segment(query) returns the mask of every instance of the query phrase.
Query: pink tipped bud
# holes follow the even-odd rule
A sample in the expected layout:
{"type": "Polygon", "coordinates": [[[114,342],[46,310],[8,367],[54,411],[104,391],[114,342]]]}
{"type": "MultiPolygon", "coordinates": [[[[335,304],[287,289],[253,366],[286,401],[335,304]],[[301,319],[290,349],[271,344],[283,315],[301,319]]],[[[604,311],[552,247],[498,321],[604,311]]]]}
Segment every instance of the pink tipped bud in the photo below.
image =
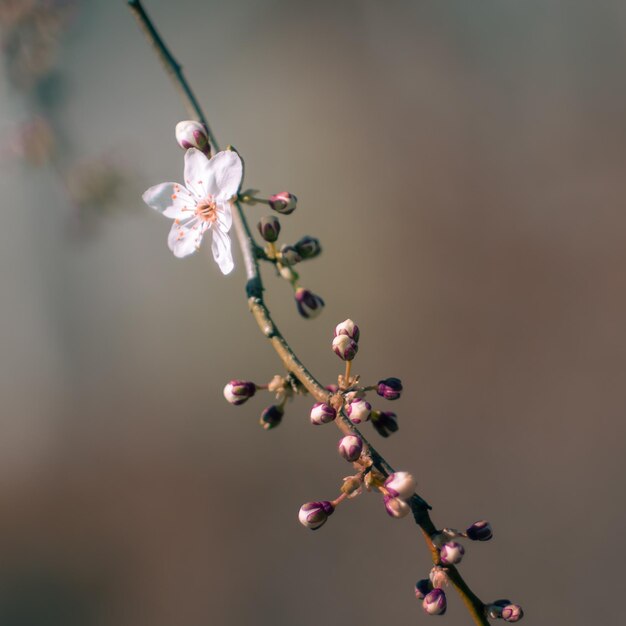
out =
{"type": "Polygon", "coordinates": [[[287,245],[283,245],[280,250],[280,258],[283,264],[290,265],[294,265],[302,261],[302,258],[294,246],[287,245]]]}
{"type": "Polygon", "coordinates": [[[256,390],[256,386],[253,382],[236,380],[232,380],[225,386],[223,391],[225,399],[230,403],[234,405],[240,405],[242,404],[255,395],[256,390]]]}
{"type": "Polygon", "coordinates": [[[274,428],[280,424],[284,415],[284,410],[282,406],[278,405],[272,405],[263,410],[260,419],[260,425],[266,430],[274,428]]]}
{"type": "Polygon", "coordinates": [[[310,236],[303,236],[294,246],[302,258],[303,259],[310,259],[318,256],[321,252],[321,245],[318,239],[310,236]]]}
{"type": "Polygon", "coordinates": [[[436,588],[427,594],[424,599],[422,605],[426,613],[430,615],[442,615],[446,612],[447,606],[445,593],[442,589],[436,588]]]}
{"type": "Polygon", "coordinates": [[[416,482],[410,473],[403,471],[392,473],[385,481],[383,484],[390,496],[397,497],[404,499],[409,499],[414,494],[416,487],[416,482]]]}
{"type": "Polygon", "coordinates": [[[392,377],[379,381],[377,388],[377,394],[388,400],[395,400],[400,398],[403,387],[400,379],[392,377]]]}
{"type": "Polygon", "coordinates": [[[392,517],[397,518],[401,518],[407,516],[411,510],[410,506],[403,500],[399,498],[394,497],[384,496],[383,500],[387,513],[392,517]]]}
{"type": "Polygon", "coordinates": [[[355,424],[359,424],[368,420],[369,420],[371,412],[371,405],[365,400],[361,398],[357,398],[349,403],[346,408],[345,411],[351,422],[355,424]]]}
{"type": "Polygon", "coordinates": [[[316,530],[322,526],[327,520],[327,519],[334,511],[334,505],[328,501],[322,501],[320,502],[310,502],[303,505],[302,506],[299,511],[299,520],[302,525],[312,530],[316,530]]]}
{"type": "Polygon", "coordinates": [[[340,454],[346,461],[353,462],[357,460],[360,456],[363,448],[363,442],[361,438],[356,435],[346,435],[340,440],[338,448],[340,454]]]}
{"type": "Polygon", "coordinates": [[[271,208],[279,213],[287,215],[293,212],[297,205],[297,200],[296,196],[288,192],[281,192],[271,196],[268,202],[271,208]]]}
{"type": "Polygon", "coordinates": [[[176,139],[179,145],[184,149],[195,148],[208,155],[210,151],[209,139],[207,130],[204,124],[191,120],[179,122],[176,126],[175,131],[176,139]]]}
{"type": "Polygon", "coordinates": [[[372,411],[371,418],[372,423],[376,431],[383,437],[388,437],[390,433],[396,432],[398,430],[397,417],[395,413],[391,412],[372,411]]]}
{"type": "Polygon", "coordinates": [[[281,228],[279,220],[274,216],[265,216],[258,222],[257,227],[263,239],[268,242],[275,242],[278,238],[281,228]]]}
{"type": "Polygon", "coordinates": [[[336,417],[336,410],[331,406],[325,403],[315,403],[310,414],[310,420],[313,425],[320,425],[332,422],[336,417]]]}
{"type": "Polygon", "coordinates": [[[321,312],[324,306],[324,302],[321,297],[304,288],[298,288],[295,293],[296,304],[299,312],[304,318],[311,319],[317,317],[321,312]]]}
{"type": "Polygon", "coordinates": [[[416,583],[415,588],[415,597],[419,600],[423,600],[428,593],[433,590],[432,582],[428,579],[421,579],[416,583]]]}
{"type": "Polygon", "coordinates": [[[346,335],[358,343],[360,334],[359,327],[350,319],[348,319],[343,322],[337,325],[335,329],[334,336],[346,335]]]}
{"type": "Polygon", "coordinates": [[[344,361],[352,361],[358,351],[358,344],[352,339],[346,335],[339,335],[334,337],[332,344],[333,351],[344,361]]]}
{"type": "Polygon", "coordinates": [[[511,623],[520,621],[523,618],[524,614],[521,606],[514,604],[510,604],[502,608],[502,612],[501,616],[503,620],[511,623]]]}
{"type": "Polygon", "coordinates": [[[465,551],[463,547],[460,543],[452,541],[443,545],[440,552],[440,558],[443,565],[455,565],[461,562],[465,551]]]}
{"type": "Polygon", "coordinates": [[[491,525],[485,520],[481,520],[474,523],[466,529],[466,534],[469,539],[475,541],[487,541],[493,538],[493,533],[491,525]]]}

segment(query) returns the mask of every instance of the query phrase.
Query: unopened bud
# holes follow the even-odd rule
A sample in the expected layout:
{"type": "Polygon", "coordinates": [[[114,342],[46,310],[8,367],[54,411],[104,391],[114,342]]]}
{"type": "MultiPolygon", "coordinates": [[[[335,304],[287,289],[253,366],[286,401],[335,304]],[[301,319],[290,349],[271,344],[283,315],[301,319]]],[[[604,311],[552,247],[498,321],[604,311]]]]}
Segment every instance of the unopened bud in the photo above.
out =
{"type": "Polygon", "coordinates": [[[388,437],[389,433],[395,432],[398,430],[397,417],[395,413],[391,412],[372,411],[371,416],[371,420],[374,427],[379,434],[384,437],[388,437]]]}
{"type": "Polygon", "coordinates": [[[523,618],[524,614],[521,606],[514,604],[510,604],[504,607],[503,607],[501,616],[503,620],[511,623],[519,621],[523,618]]]}
{"type": "Polygon", "coordinates": [[[223,393],[226,400],[233,405],[240,405],[242,404],[255,395],[256,389],[255,383],[247,381],[231,380],[224,388],[223,393]]]}
{"type": "Polygon", "coordinates": [[[492,526],[485,520],[481,520],[474,523],[466,529],[466,534],[469,539],[475,541],[487,541],[493,538],[492,526]]]}
{"type": "Polygon", "coordinates": [[[346,461],[353,462],[357,460],[360,456],[363,448],[363,441],[358,435],[346,435],[340,440],[338,448],[341,455],[346,461]]]}
{"type": "Polygon", "coordinates": [[[281,260],[283,264],[290,265],[294,265],[300,262],[302,259],[295,247],[288,245],[283,245],[280,250],[281,260]]]}
{"type": "Polygon", "coordinates": [[[361,398],[357,398],[347,405],[345,411],[351,422],[355,424],[359,424],[368,420],[369,420],[371,412],[371,405],[365,400],[361,398]]]}
{"type": "Polygon", "coordinates": [[[302,258],[303,259],[310,259],[318,256],[321,252],[321,246],[319,240],[313,237],[307,236],[303,236],[294,246],[302,258]]]}
{"type": "Polygon", "coordinates": [[[268,202],[271,208],[279,213],[287,215],[293,212],[297,205],[297,200],[296,196],[288,192],[281,192],[271,196],[268,202]]]}
{"type": "Polygon", "coordinates": [[[265,216],[258,222],[257,227],[263,239],[268,242],[275,242],[278,238],[281,228],[279,220],[274,216],[265,216]]]}
{"type": "Polygon", "coordinates": [[[388,400],[395,400],[400,397],[403,388],[400,379],[392,377],[382,380],[378,382],[377,391],[378,394],[388,400]]]}
{"type": "Polygon", "coordinates": [[[395,497],[384,496],[383,500],[384,500],[385,509],[389,515],[395,518],[401,518],[406,516],[411,510],[410,506],[403,500],[399,498],[395,497]]]}
{"type": "Polygon", "coordinates": [[[436,588],[427,594],[424,599],[422,605],[426,613],[433,615],[442,615],[446,612],[447,606],[445,593],[442,589],[436,588]]]}
{"type": "Polygon", "coordinates": [[[310,416],[311,423],[315,425],[320,425],[332,422],[336,417],[336,410],[331,406],[325,403],[315,403],[311,411],[310,416]]]}
{"type": "Polygon", "coordinates": [[[461,562],[465,551],[463,547],[460,543],[452,541],[443,545],[440,552],[440,558],[443,565],[455,565],[461,562]]]}
{"type": "Polygon", "coordinates": [[[332,503],[328,501],[322,501],[320,502],[310,502],[303,505],[302,506],[299,511],[299,520],[302,525],[312,530],[316,530],[322,526],[330,515],[334,512],[334,507],[332,503]]]}
{"type": "Polygon", "coordinates": [[[264,429],[268,430],[278,426],[281,422],[284,415],[284,409],[279,405],[272,405],[263,410],[260,419],[260,424],[264,429]]]}
{"type": "Polygon", "coordinates": [[[390,474],[384,483],[384,487],[385,487],[390,496],[397,497],[404,499],[409,499],[414,494],[416,487],[416,481],[410,473],[403,471],[390,474]]]}
{"type": "Polygon", "coordinates": [[[295,293],[296,304],[299,312],[303,317],[310,319],[319,315],[324,307],[324,302],[321,297],[306,289],[302,288],[298,288],[295,293]]]}
{"type": "Polygon", "coordinates": [[[349,337],[358,343],[360,334],[359,327],[350,319],[348,319],[343,322],[337,325],[335,329],[334,335],[335,337],[345,335],[349,337]]]}
{"type": "Polygon", "coordinates": [[[183,149],[195,148],[209,156],[210,149],[208,133],[205,125],[199,122],[191,120],[179,122],[176,126],[175,131],[176,139],[178,143],[183,149]]]}
{"type": "Polygon", "coordinates": [[[339,335],[334,337],[332,344],[333,351],[344,361],[352,361],[358,351],[358,344],[352,339],[346,335],[339,335]]]}
{"type": "Polygon", "coordinates": [[[511,604],[511,601],[507,599],[500,599],[502,600],[497,600],[490,604],[486,606],[487,616],[492,619],[500,619],[502,616],[502,609],[507,606],[511,604]]]}
{"type": "Polygon", "coordinates": [[[423,600],[428,593],[433,590],[432,582],[428,579],[420,579],[415,585],[415,597],[419,600],[423,600]]]}

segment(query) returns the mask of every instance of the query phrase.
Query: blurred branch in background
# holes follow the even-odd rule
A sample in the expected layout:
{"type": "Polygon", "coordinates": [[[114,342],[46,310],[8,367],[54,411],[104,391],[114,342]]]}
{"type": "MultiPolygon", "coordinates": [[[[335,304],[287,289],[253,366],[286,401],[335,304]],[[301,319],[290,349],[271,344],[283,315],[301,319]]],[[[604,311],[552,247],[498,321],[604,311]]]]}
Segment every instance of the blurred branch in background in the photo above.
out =
{"type": "Polygon", "coordinates": [[[70,210],[69,224],[74,233],[83,234],[94,225],[94,218],[110,213],[125,198],[128,176],[112,155],[102,153],[86,158],[74,158],[61,125],[55,120],[55,111],[64,96],[63,76],[59,69],[64,39],[76,23],[76,17],[82,5],[81,0],[0,0],[0,28],[1,48],[6,75],[15,92],[21,100],[20,105],[24,117],[4,139],[3,152],[5,158],[16,157],[29,167],[38,168],[48,166],[55,171],[66,193],[70,210]]]}

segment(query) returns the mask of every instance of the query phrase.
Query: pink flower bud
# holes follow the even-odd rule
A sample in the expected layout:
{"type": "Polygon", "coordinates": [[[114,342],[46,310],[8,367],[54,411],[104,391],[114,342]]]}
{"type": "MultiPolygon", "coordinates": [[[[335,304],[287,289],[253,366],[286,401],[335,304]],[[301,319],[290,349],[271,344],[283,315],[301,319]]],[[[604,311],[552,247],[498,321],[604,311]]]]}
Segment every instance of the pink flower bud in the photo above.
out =
{"type": "Polygon", "coordinates": [[[392,377],[379,381],[377,388],[377,394],[388,400],[395,400],[400,398],[403,387],[400,379],[392,377]]]}
{"type": "Polygon", "coordinates": [[[320,502],[310,502],[303,505],[302,506],[299,511],[299,520],[302,525],[312,530],[316,530],[322,526],[327,520],[327,519],[334,511],[334,505],[328,501],[322,501],[320,502]]]}
{"type": "Polygon", "coordinates": [[[372,423],[376,431],[383,437],[388,437],[390,432],[391,433],[398,431],[397,417],[395,413],[386,411],[372,411],[371,418],[372,423]]]}
{"type": "Polygon", "coordinates": [[[409,499],[414,494],[416,487],[416,482],[410,473],[403,471],[392,473],[385,481],[384,486],[389,494],[394,497],[398,497],[402,499],[409,499]]]}
{"type": "Polygon", "coordinates": [[[503,607],[501,616],[503,620],[511,623],[519,621],[523,618],[524,614],[521,606],[514,604],[510,604],[504,607],[503,607]]]}
{"type": "Polygon", "coordinates": [[[310,415],[311,424],[320,425],[332,422],[336,417],[336,410],[331,406],[325,403],[316,403],[312,408],[310,415]]]}
{"type": "Polygon", "coordinates": [[[308,319],[312,319],[320,314],[324,306],[324,302],[322,298],[308,290],[303,288],[298,288],[295,293],[296,304],[300,315],[308,319]]]}
{"type": "Polygon", "coordinates": [[[431,615],[442,615],[446,612],[447,606],[445,592],[441,589],[438,588],[434,589],[425,596],[422,606],[426,612],[431,615]]]}
{"type": "Polygon", "coordinates": [[[384,496],[384,503],[387,513],[391,516],[395,518],[401,518],[406,516],[411,510],[410,506],[403,500],[399,498],[384,496]]]}
{"type": "Polygon", "coordinates": [[[271,196],[268,202],[271,208],[279,213],[288,215],[294,211],[297,205],[297,200],[296,196],[288,192],[281,192],[271,196]]]}
{"type": "Polygon", "coordinates": [[[346,335],[339,335],[334,337],[332,344],[333,351],[344,361],[352,361],[358,351],[358,344],[352,339],[346,335]]]}
{"type": "Polygon", "coordinates": [[[318,256],[321,252],[321,245],[318,239],[310,236],[303,236],[294,246],[302,258],[303,259],[310,259],[318,256]]]}
{"type": "Polygon", "coordinates": [[[355,424],[359,424],[368,420],[369,420],[371,412],[371,405],[365,400],[361,398],[357,398],[347,405],[345,411],[351,422],[355,424]]]}
{"type": "Polygon", "coordinates": [[[485,520],[481,520],[474,523],[466,529],[466,534],[469,539],[475,541],[487,541],[493,538],[492,526],[485,520]]]}
{"type": "Polygon", "coordinates": [[[343,322],[337,325],[335,329],[334,336],[346,335],[358,343],[360,334],[359,327],[350,319],[348,319],[343,322]]]}
{"type": "Polygon", "coordinates": [[[463,547],[460,543],[452,541],[443,545],[440,552],[440,556],[441,562],[445,565],[455,565],[461,562],[465,551],[463,547]]]}
{"type": "Polygon", "coordinates": [[[416,583],[415,588],[415,597],[419,600],[423,600],[428,593],[433,590],[432,582],[428,579],[421,579],[416,583]]]}
{"type": "Polygon", "coordinates": [[[225,387],[223,391],[225,397],[228,402],[234,405],[240,405],[242,404],[255,395],[256,390],[256,386],[253,382],[236,380],[231,380],[225,387]]]}
{"type": "Polygon", "coordinates": [[[272,429],[280,424],[284,415],[284,410],[282,406],[278,405],[272,405],[263,410],[260,419],[260,425],[266,430],[272,429]]]}
{"type": "Polygon", "coordinates": [[[274,216],[265,216],[258,222],[257,227],[264,240],[268,242],[275,242],[278,238],[281,228],[279,220],[274,216]]]}
{"type": "Polygon", "coordinates": [[[302,261],[302,258],[294,246],[287,245],[283,245],[280,250],[280,258],[283,263],[287,265],[294,265],[302,261]]]}
{"type": "Polygon", "coordinates": [[[208,156],[210,152],[210,148],[208,134],[206,127],[202,123],[191,120],[179,122],[176,126],[175,133],[177,142],[183,149],[196,148],[208,156]]]}
{"type": "Polygon", "coordinates": [[[363,442],[361,438],[356,435],[346,435],[339,441],[339,452],[344,459],[350,462],[354,462],[360,457],[363,446],[363,442]]]}

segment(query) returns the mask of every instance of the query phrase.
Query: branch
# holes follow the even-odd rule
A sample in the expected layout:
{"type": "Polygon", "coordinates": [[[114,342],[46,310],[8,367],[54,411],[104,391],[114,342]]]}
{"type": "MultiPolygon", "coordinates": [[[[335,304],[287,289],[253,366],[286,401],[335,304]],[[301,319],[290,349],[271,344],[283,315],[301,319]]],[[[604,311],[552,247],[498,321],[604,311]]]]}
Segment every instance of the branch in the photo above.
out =
{"type": "MultiPolygon", "coordinates": [[[[294,375],[317,402],[329,402],[329,392],[309,371],[296,355],[275,324],[263,298],[264,287],[257,260],[256,247],[241,205],[237,201],[232,220],[243,257],[247,280],[246,289],[248,297],[248,305],[262,333],[267,337],[286,369],[294,375]]],[[[181,94],[188,112],[209,127],[203,112],[183,74],[181,65],[177,63],[155,28],[142,6],[140,0],[129,0],[129,5],[149,41],[181,94]]],[[[457,590],[475,623],[481,626],[489,625],[485,613],[485,604],[474,594],[454,566],[446,566],[449,581],[457,590]]],[[[439,552],[430,538],[438,532],[429,515],[430,505],[415,493],[409,502],[416,523],[421,529],[435,565],[440,565],[439,552]]],[[[385,477],[394,472],[392,467],[341,411],[334,422],[344,434],[356,434],[363,440],[363,449],[372,461],[372,465],[385,477]]],[[[217,141],[209,129],[209,137],[215,149],[220,150],[217,141]]],[[[361,466],[355,463],[360,471],[361,466]]]]}

